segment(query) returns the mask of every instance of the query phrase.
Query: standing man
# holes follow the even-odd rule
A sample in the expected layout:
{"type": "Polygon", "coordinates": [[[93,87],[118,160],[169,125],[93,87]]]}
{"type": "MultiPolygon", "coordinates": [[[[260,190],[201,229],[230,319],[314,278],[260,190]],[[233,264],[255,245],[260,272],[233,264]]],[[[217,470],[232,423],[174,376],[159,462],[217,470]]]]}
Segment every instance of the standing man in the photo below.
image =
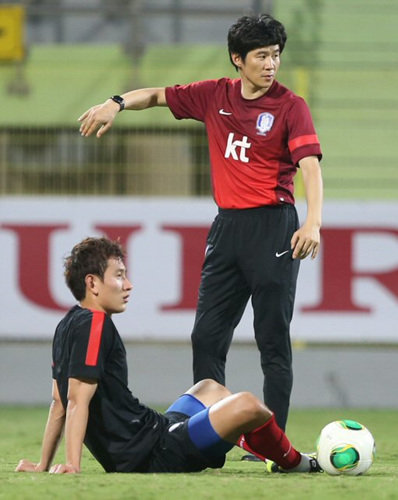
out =
{"type": "Polygon", "coordinates": [[[126,273],[123,250],[118,243],[104,238],[87,238],[75,245],[65,262],[65,280],[79,305],[75,305],[58,324],[53,341],[53,398],[42,443],[41,457],[38,463],[23,458],[16,467],[17,472],[50,472],[60,474],[80,474],[83,442],[106,472],[191,472],[224,466],[225,454],[237,444],[251,450],[262,460],[268,458],[267,469],[271,472],[322,472],[316,459],[298,452],[278,426],[271,411],[251,393],[244,392],[233,395],[223,386],[212,380],[203,380],[186,392],[163,415],[142,404],[129,390],[125,346],[112,320],[112,315],[123,312],[126,308],[132,288],[126,273]],[[65,433],[65,463],[52,465],[62,434],[65,433]]]}
{"type": "Polygon", "coordinates": [[[86,137],[96,131],[100,138],[111,126],[119,111],[124,109],[139,110],[155,106],[168,106],[177,119],[194,119],[205,123],[208,135],[214,198],[219,208],[219,212],[209,232],[205,260],[203,266],[196,317],[192,334],[194,381],[211,378],[224,385],[226,357],[235,331],[250,297],[253,306],[255,339],[261,355],[261,364],[264,375],[264,401],[274,411],[279,427],[285,429],[293,380],[290,329],[300,260],[310,256],[313,260],[319,252],[322,202],[321,150],[308,107],[304,100],[279,83],[276,78],[287,37],[283,25],[268,15],[242,17],[229,29],[228,48],[231,61],[239,74],[239,78],[202,81],[181,86],[143,89],[112,97],[101,104],[90,109],[80,117],[82,135],[86,137]],[[301,168],[307,203],[306,219],[300,227],[295,207],[293,179],[298,167],[301,168]]]}

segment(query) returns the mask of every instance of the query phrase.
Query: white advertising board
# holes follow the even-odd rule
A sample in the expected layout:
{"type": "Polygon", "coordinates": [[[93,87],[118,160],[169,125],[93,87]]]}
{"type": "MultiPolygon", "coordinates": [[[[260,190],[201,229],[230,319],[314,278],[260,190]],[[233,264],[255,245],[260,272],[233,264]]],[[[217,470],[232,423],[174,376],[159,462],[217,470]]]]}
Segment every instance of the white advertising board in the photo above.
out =
{"type": "MultiPolygon", "coordinates": [[[[74,301],[63,280],[63,259],[77,242],[89,235],[120,237],[128,253],[127,266],[134,288],[127,311],[113,318],[123,338],[134,340],[189,340],[194,318],[200,271],[204,254],[206,234],[218,210],[211,199],[107,198],[0,198],[0,242],[1,248],[0,271],[2,279],[0,309],[0,339],[51,339],[57,322],[74,301]]],[[[322,231],[322,251],[316,260],[305,259],[301,264],[294,317],[291,330],[292,339],[305,342],[398,342],[398,203],[326,202],[324,209],[324,221],[322,231]]],[[[253,339],[252,317],[250,303],[236,331],[235,341],[249,341],[253,339]]],[[[305,204],[298,204],[300,219],[305,218],[305,204]]]]}

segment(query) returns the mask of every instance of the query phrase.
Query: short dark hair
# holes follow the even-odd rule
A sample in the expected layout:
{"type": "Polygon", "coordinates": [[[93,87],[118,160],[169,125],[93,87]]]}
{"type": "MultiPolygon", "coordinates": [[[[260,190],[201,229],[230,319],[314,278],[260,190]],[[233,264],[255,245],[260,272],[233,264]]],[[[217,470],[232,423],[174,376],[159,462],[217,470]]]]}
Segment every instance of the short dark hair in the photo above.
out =
{"type": "Polygon", "coordinates": [[[108,259],[113,258],[124,262],[125,258],[125,252],[118,241],[112,241],[104,237],[97,238],[95,237],[88,237],[74,246],[70,255],[64,259],[64,273],[66,284],[76,299],[80,301],[84,299],[86,295],[86,287],[85,278],[89,273],[98,276],[102,281],[108,265],[108,259]]]}
{"type": "Polygon", "coordinates": [[[267,14],[259,14],[261,15],[245,16],[239,18],[235,24],[230,27],[228,34],[228,46],[229,56],[232,64],[237,68],[232,59],[232,54],[238,54],[244,61],[249,51],[272,45],[279,45],[281,54],[288,39],[283,24],[276,20],[271,16],[267,14]]]}

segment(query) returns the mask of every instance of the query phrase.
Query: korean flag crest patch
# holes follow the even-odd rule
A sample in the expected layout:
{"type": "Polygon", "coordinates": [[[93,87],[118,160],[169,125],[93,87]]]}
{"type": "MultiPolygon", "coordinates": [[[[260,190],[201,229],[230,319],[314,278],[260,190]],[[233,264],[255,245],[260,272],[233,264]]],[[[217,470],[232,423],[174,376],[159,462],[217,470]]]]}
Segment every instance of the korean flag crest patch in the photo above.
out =
{"type": "Polygon", "coordinates": [[[256,128],[258,131],[258,135],[263,135],[265,136],[271,129],[273,125],[274,121],[274,116],[270,113],[266,112],[258,115],[257,121],[256,124],[256,128]]]}

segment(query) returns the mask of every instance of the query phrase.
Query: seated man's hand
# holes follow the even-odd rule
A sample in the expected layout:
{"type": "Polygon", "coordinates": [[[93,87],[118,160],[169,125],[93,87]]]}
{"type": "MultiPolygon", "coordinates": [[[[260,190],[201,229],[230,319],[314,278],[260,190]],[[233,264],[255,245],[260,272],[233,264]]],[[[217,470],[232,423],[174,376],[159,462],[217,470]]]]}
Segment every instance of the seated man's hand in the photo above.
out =
{"type": "Polygon", "coordinates": [[[39,463],[34,463],[28,460],[24,459],[20,460],[15,470],[15,472],[45,472],[46,469],[39,463]]]}
{"type": "Polygon", "coordinates": [[[71,465],[63,464],[56,464],[51,467],[49,472],[52,474],[75,474],[81,472],[71,465]]]}

